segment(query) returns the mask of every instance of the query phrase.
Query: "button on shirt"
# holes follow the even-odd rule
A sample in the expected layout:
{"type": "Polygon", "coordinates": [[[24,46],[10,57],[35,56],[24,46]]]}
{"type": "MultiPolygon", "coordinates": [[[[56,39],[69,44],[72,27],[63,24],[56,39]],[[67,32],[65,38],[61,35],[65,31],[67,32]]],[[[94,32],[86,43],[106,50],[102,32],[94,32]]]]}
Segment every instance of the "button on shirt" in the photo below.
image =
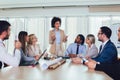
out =
{"type": "MultiPolygon", "coordinates": [[[[73,43],[69,45],[65,52],[65,55],[74,54],[76,54],[77,47],[77,43],[73,43]]],[[[78,54],[82,54],[85,55],[86,51],[86,46],[84,45],[79,45],[79,49],[78,54]]]]}
{"type": "MultiPolygon", "coordinates": [[[[20,51],[17,49],[16,49],[13,57],[12,55],[8,54],[7,50],[4,45],[2,40],[0,38],[0,60],[2,63],[6,63],[7,65],[14,66],[15,67],[19,65],[21,57],[20,51]]],[[[2,64],[2,66],[3,66],[3,65],[2,64]]]]}

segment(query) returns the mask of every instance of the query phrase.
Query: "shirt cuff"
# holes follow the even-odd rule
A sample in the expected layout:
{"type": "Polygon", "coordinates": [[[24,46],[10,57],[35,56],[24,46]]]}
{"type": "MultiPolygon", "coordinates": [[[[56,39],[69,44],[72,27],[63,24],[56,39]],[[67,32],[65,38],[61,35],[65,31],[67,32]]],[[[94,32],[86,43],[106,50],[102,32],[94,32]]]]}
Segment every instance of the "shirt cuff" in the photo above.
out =
{"type": "Polygon", "coordinates": [[[83,65],[84,62],[81,58],[81,62],[83,65]]]}

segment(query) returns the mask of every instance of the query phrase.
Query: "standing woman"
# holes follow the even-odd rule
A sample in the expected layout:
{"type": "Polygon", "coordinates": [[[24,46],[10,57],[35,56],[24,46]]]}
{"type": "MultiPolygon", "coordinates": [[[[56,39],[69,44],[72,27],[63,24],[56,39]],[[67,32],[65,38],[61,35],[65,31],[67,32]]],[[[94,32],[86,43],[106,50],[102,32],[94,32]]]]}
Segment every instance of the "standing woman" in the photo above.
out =
{"type": "Polygon", "coordinates": [[[50,53],[57,56],[63,56],[64,55],[63,52],[64,54],[63,42],[66,42],[67,41],[67,37],[64,32],[63,30],[59,29],[59,28],[61,25],[61,19],[58,17],[53,17],[52,22],[51,20],[51,25],[53,29],[53,31],[52,29],[49,33],[49,44],[51,45],[50,49],[50,53]]]}

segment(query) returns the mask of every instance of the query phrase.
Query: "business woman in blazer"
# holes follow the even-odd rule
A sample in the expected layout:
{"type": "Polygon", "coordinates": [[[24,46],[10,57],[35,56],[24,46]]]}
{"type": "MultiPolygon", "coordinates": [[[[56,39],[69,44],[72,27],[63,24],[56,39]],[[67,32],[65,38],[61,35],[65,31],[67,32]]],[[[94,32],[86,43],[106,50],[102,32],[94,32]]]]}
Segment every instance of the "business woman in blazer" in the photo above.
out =
{"type": "Polygon", "coordinates": [[[95,44],[95,39],[94,35],[90,34],[88,34],[86,38],[86,42],[88,46],[88,48],[87,48],[85,57],[88,58],[95,58],[98,54],[98,49],[95,44]]]}
{"type": "Polygon", "coordinates": [[[50,49],[50,53],[57,56],[63,56],[64,55],[63,52],[64,54],[63,42],[66,42],[67,41],[67,37],[64,32],[63,30],[59,29],[59,28],[61,24],[61,19],[58,17],[53,17],[53,18],[51,22],[51,23],[53,30],[50,30],[49,35],[49,44],[51,45],[50,49]]]}

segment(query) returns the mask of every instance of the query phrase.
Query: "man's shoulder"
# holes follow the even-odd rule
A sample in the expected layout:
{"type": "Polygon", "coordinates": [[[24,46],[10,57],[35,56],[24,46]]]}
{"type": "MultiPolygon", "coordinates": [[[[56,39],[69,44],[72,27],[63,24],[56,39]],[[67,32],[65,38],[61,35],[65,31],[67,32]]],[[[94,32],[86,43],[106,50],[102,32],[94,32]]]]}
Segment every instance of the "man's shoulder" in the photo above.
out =
{"type": "Polygon", "coordinates": [[[109,41],[108,41],[107,45],[109,46],[107,47],[115,47],[115,44],[113,42],[109,41]]]}
{"type": "Polygon", "coordinates": [[[77,44],[75,43],[70,43],[69,46],[73,46],[77,44]]]}

